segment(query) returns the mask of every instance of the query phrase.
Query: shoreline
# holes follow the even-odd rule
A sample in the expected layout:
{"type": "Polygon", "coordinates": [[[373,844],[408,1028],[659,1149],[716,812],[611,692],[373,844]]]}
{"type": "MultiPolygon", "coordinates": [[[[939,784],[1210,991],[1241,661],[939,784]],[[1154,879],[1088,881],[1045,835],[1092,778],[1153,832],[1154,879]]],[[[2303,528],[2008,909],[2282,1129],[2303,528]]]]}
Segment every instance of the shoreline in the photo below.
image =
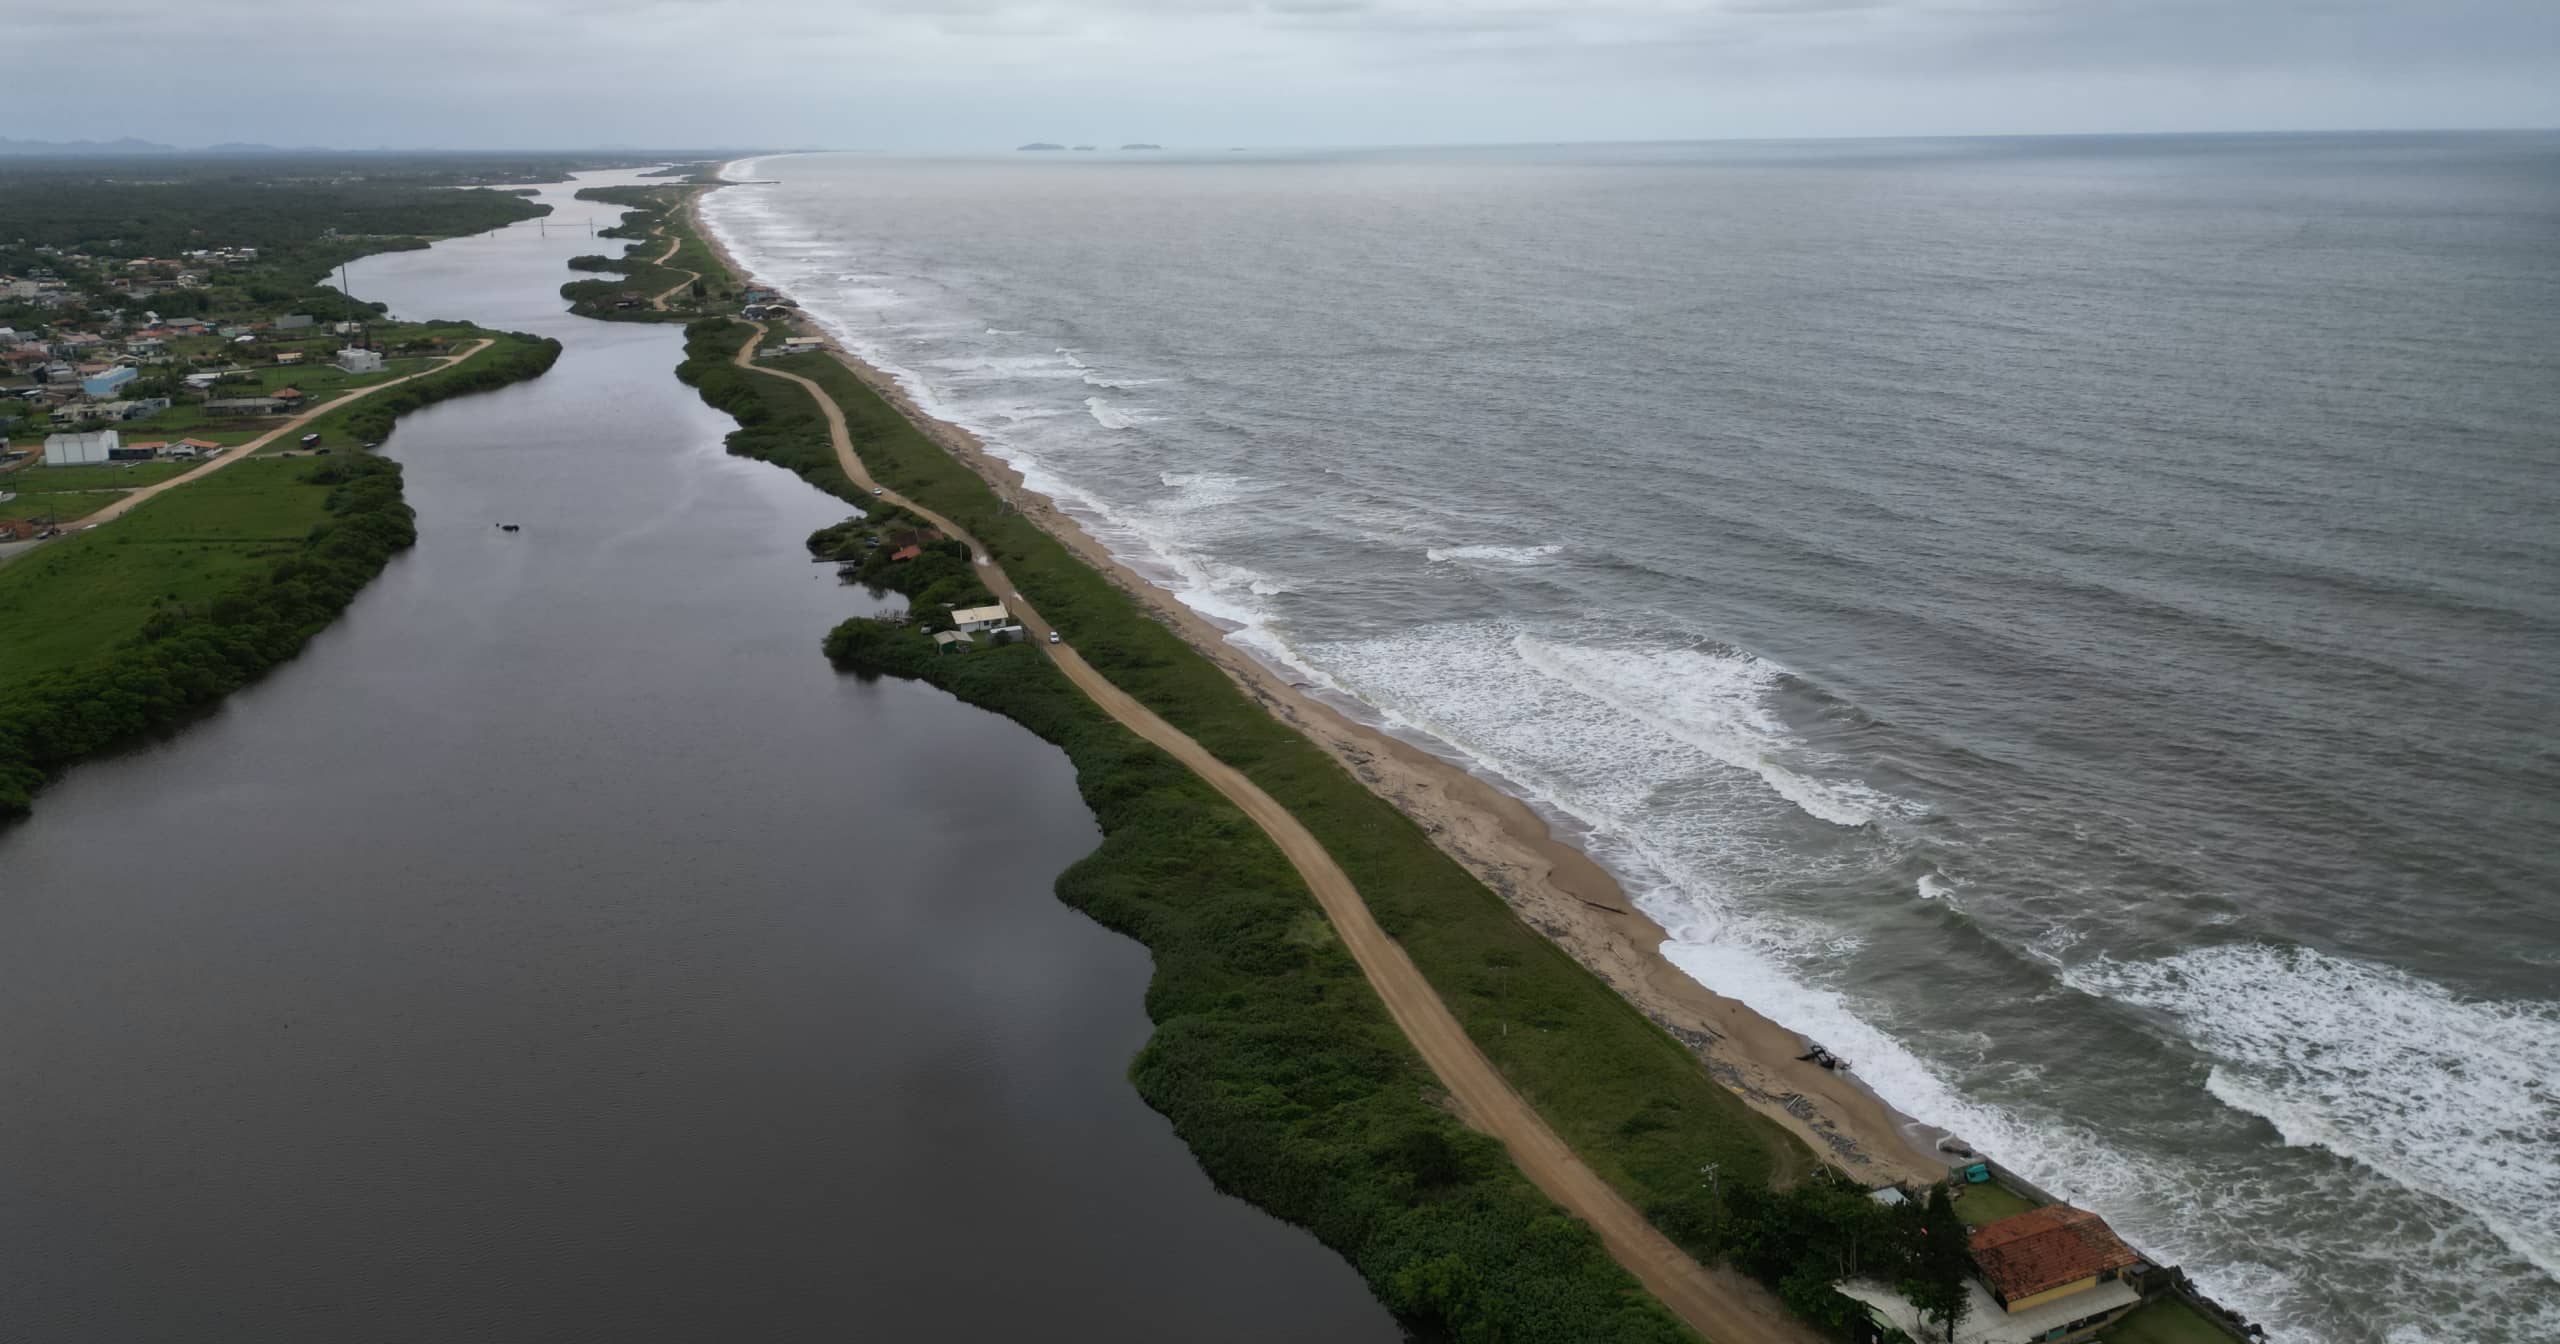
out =
{"type": "MultiPolygon", "coordinates": [[[[1926,1148],[1939,1132],[1897,1112],[1856,1078],[1798,1061],[1805,1037],[1692,979],[1661,952],[1669,934],[1629,900],[1613,874],[1561,838],[1529,804],[1470,771],[1322,702],[1227,638],[1227,631],[1167,590],[1145,580],[969,430],[927,413],[905,387],[810,320],[795,325],[823,339],[829,352],[934,443],[987,482],[1001,499],[1059,542],[1224,672],[1240,689],[1424,829],[1439,848],[1505,900],[1516,916],[1563,949],[1695,1054],[1713,1077],[1758,1112],[1798,1135],[1811,1151],[1865,1185],[1943,1181],[1948,1164],[1926,1148]]],[[[742,280],[755,276],[702,219],[698,202],[725,181],[693,194],[684,207],[695,234],[742,280]]]]}

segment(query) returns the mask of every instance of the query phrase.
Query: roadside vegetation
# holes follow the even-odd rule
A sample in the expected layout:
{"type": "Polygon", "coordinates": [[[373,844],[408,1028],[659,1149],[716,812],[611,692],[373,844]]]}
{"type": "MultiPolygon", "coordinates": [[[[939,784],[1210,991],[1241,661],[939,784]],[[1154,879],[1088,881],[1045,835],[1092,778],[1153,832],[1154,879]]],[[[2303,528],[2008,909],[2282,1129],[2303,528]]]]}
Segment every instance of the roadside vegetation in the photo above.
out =
{"type": "Polygon", "coordinates": [[[42,781],[87,755],[176,724],[298,652],[414,535],[410,511],[400,498],[399,467],[385,459],[352,458],[251,461],[138,510],[115,529],[0,571],[0,816],[23,814],[42,781]]]}
{"type": "MultiPolygon", "coordinates": [[[[107,527],[58,540],[0,569],[0,817],[24,814],[41,783],[84,757],[180,722],[299,651],[398,552],[415,539],[397,464],[356,451],[389,435],[395,416],[434,402],[539,376],[559,357],[558,341],[511,334],[465,362],[323,416],[309,428],[341,446],[328,457],[252,458],[165,492],[107,527]]],[[[109,467],[52,470],[118,473],[109,467]]]]}

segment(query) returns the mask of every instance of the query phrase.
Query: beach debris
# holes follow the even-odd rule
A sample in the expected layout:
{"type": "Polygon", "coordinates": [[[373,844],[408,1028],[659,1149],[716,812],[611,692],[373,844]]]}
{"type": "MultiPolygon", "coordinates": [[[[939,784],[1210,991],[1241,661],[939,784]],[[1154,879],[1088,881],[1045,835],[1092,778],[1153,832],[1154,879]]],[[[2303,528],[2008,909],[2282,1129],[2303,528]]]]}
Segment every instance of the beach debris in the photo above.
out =
{"type": "Polygon", "coordinates": [[[1849,1066],[1848,1061],[1836,1055],[1820,1044],[1808,1042],[1810,1048],[1807,1052],[1796,1057],[1799,1062],[1811,1062],[1827,1070],[1846,1070],[1849,1066]]]}

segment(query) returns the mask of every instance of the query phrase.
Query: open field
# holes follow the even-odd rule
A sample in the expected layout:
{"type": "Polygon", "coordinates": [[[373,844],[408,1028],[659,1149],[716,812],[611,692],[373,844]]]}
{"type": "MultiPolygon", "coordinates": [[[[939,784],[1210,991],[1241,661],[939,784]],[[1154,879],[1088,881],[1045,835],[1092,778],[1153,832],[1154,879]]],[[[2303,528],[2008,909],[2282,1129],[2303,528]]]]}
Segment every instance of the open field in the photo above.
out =
{"type": "Polygon", "coordinates": [[[304,463],[250,461],[159,498],[108,528],[56,541],[0,571],[0,686],[44,672],[75,667],[139,633],[162,603],[206,603],[295,548],[324,516],[329,487],[301,483],[304,463]]]}

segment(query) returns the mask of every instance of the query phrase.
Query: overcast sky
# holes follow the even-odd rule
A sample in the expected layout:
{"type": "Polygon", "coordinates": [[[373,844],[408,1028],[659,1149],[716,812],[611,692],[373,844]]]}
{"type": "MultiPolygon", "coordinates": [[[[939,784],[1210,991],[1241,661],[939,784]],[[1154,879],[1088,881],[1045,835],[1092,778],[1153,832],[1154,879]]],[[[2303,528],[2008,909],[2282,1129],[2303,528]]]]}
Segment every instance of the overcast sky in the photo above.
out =
{"type": "Polygon", "coordinates": [[[1032,139],[1183,146],[1388,144],[1853,135],[2560,125],[2560,0],[1501,0],[438,0],[400,5],[339,0],[89,0],[21,9],[10,18],[12,116],[0,135],[46,139],[139,137],[191,146],[231,140],[344,147],[797,146],[904,149],[1001,148],[1032,139]]]}

